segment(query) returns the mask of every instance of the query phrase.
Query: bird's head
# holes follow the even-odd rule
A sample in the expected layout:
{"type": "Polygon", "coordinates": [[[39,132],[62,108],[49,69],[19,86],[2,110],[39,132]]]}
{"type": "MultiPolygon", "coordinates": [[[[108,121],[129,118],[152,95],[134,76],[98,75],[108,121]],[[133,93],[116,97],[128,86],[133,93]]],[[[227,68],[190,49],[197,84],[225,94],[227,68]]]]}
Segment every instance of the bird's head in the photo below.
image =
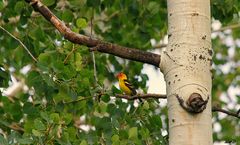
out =
{"type": "Polygon", "coordinates": [[[127,79],[127,77],[123,72],[119,72],[121,73],[117,74],[117,78],[120,79],[127,79]]]}

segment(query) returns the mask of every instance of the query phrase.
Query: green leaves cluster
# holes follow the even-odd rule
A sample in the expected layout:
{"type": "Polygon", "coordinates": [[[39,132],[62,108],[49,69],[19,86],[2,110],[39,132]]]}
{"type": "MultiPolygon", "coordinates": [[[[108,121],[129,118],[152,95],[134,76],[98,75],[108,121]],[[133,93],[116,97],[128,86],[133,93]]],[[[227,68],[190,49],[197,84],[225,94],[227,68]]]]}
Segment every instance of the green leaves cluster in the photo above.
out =
{"type": "MultiPolygon", "coordinates": [[[[220,34],[216,35],[212,40],[214,53],[213,60],[213,88],[212,90],[213,104],[222,107],[230,108],[230,111],[236,112],[239,109],[236,104],[240,104],[240,100],[239,93],[234,94],[233,88],[236,91],[235,89],[239,88],[240,84],[239,77],[240,75],[239,66],[236,64],[239,63],[240,53],[240,44],[236,43],[240,36],[239,28],[235,28],[237,29],[232,29],[230,33],[226,31],[220,34]],[[235,104],[233,108],[230,107],[233,102],[235,104]],[[232,98],[236,98],[236,101],[231,100],[232,98]]],[[[219,0],[212,0],[211,3],[211,8],[212,14],[214,19],[219,20],[223,26],[234,25],[239,23],[240,17],[239,13],[240,9],[240,5],[239,1],[235,0],[227,0],[223,1],[219,0]]],[[[240,139],[237,133],[239,129],[237,126],[240,122],[240,120],[227,117],[223,117],[223,115],[218,113],[219,114],[214,114],[214,124],[217,124],[218,128],[214,128],[215,131],[213,135],[215,141],[222,141],[228,143],[233,143],[240,144],[240,139]],[[218,130],[220,126],[220,131],[218,130]]]]}
{"type": "MultiPolygon", "coordinates": [[[[98,81],[94,79],[93,57],[86,46],[74,45],[66,40],[41,16],[33,12],[33,8],[22,0],[17,2],[10,0],[6,3],[0,0],[1,25],[8,31],[21,40],[37,60],[37,62],[34,61],[23,47],[18,42],[3,31],[0,31],[1,36],[0,43],[1,45],[0,68],[1,88],[7,88],[12,75],[18,79],[23,80],[28,88],[25,92],[21,91],[13,98],[14,102],[8,99],[7,96],[0,96],[1,108],[0,127],[4,132],[4,136],[0,136],[0,140],[1,144],[8,144],[14,142],[20,144],[79,144],[83,145],[88,144],[158,144],[167,140],[161,134],[160,129],[163,127],[161,117],[153,112],[157,107],[158,101],[145,102],[143,107],[134,107],[133,102],[124,102],[120,99],[112,99],[109,97],[115,93],[122,93],[117,88],[111,85],[117,81],[115,77],[116,72],[129,70],[128,75],[134,83],[146,92],[147,90],[146,83],[149,78],[145,75],[140,73],[143,67],[141,63],[130,62],[111,56],[96,53],[95,56],[96,69],[98,81]],[[27,73],[22,71],[24,67],[28,69],[27,73]]],[[[67,1],[43,0],[42,2],[48,7],[75,32],[83,34],[92,29],[95,35],[101,36],[105,40],[114,42],[128,46],[133,46],[145,49],[150,48],[150,39],[154,38],[159,40],[166,32],[166,21],[162,21],[161,17],[166,18],[166,6],[165,2],[159,3],[155,1],[141,3],[129,1],[122,2],[118,1],[83,1],[75,0],[67,1]],[[156,21],[154,23],[145,21],[146,20],[156,21]],[[92,20],[93,27],[89,28],[92,20]]]]}

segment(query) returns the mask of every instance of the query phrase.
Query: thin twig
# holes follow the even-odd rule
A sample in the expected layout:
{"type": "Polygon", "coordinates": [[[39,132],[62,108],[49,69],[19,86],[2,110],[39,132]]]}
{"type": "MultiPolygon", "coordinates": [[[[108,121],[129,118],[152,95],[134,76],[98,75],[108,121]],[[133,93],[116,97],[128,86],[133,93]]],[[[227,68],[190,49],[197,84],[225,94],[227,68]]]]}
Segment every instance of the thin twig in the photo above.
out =
{"type": "Polygon", "coordinates": [[[239,118],[240,118],[240,116],[239,112],[234,113],[236,112],[231,112],[227,110],[214,106],[213,105],[212,112],[221,112],[226,114],[232,116],[239,118]]]}
{"type": "Polygon", "coordinates": [[[92,7],[92,14],[90,22],[90,38],[92,38],[92,37],[93,28],[92,30],[93,26],[94,13],[94,9],[92,7]]]}
{"type": "Polygon", "coordinates": [[[107,22],[111,19],[116,16],[121,12],[119,10],[112,13],[112,14],[105,18],[105,16],[104,18],[105,14],[103,17],[98,18],[94,19],[94,22],[99,22],[100,21],[107,22]]]}
{"type": "Polygon", "coordinates": [[[96,67],[95,56],[94,52],[92,52],[93,65],[94,69],[94,74],[95,82],[98,82],[97,73],[96,67]]]}
{"type": "Polygon", "coordinates": [[[119,14],[121,12],[118,10],[114,12],[108,17],[107,18],[105,21],[109,21],[109,20],[119,14]]]}
{"type": "Polygon", "coordinates": [[[64,102],[64,104],[67,104],[74,103],[82,101],[93,98],[92,96],[88,97],[80,98],[79,99],[67,102],[64,102]]]}
{"type": "Polygon", "coordinates": [[[11,128],[10,129],[17,131],[21,133],[25,132],[24,131],[24,129],[20,126],[18,125],[20,124],[14,123],[13,123],[7,127],[11,128]]]}
{"type": "Polygon", "coordinates": [[[71,55],[76,49],[74,46],[74,45],[73,43],[73,47],[70,53],[68,53],[68,54],[64,60],[64,64],[68,63],[67,62],[67,61],[71,55]]]}
{"type": "Polygon", "coordinates": [[[50,125],[47,129],[45,133],[44,145],[47,144],[48,140],[47,140],[50,132],[53,126],[53,124],[50,124],[50,125]]]}
{"type": "Polygon", "coordinates": [[[167,44],[156,44],[158,45],[154,45],[153,48],[162,48],[167,47],[167,44]]]}
{"type": "Polygon", "coordinates": [[[13,38],[20,43],[27,52],[32,58],[36,63],[37,61],[37,60],[31,53],[28,48],[24,45],[22,41],[16,37],[4,28],[1,26],[0,27],[1,29],[13,38]]]}
{"type": "MultiPolygon", "coordinates": [[[[94,70],[94,77],[96,84],[98,81],[96,67],[95,56],[94,52],[90,52],[92,53],[92,57],[94,70]]],[[[93,26],[94,12],[92,8],[92,14],[91,21],[90,25],[91,23],[90,29],[91,27],[91,33],[90,38],[92,38],[93,26]]]]}
{"type": "Polygon", "coordinates": [[[240,23],[236,24],[235,24],[223,27],[217,30],[211,31],[214,32],[220,32],[225,30],[230,29],[240,28],[240,23]]]}
{"type": "Polygon", "coordinates": [[[15,122],[13,122],[9,124],[3,124],[5,123],[1,124],[5,126],[10,129],[11,129],[20,133],[24,133],[24,129],[20,126],[21,125],[15,122]]]}

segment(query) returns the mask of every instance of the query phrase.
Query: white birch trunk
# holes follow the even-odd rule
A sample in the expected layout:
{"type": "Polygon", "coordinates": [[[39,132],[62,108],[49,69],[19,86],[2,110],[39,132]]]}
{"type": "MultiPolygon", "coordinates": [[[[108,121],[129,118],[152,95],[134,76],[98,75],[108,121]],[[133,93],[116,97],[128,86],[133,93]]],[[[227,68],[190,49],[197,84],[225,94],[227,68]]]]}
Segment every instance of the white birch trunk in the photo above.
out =
{"type": "Polygon", "coordinates": [[[168,8],[168,25],[169,43],[166,51],[162,54],[160,67],[164,74],[165,80],[167,84],[168,105],[169,127],[169,145],[212,145],[211,98],[211,89],[212,85],[211,72],[212,52],[211,48],[210,11],[210,0],[167,0],[168,8]],[[210,96],[206,109],[202,113],[192,114],[187,112],[180,106],[175,94],[178,94],[184,101],[186,103],[192,93],[199,93],[205,101],[210,96]]]}

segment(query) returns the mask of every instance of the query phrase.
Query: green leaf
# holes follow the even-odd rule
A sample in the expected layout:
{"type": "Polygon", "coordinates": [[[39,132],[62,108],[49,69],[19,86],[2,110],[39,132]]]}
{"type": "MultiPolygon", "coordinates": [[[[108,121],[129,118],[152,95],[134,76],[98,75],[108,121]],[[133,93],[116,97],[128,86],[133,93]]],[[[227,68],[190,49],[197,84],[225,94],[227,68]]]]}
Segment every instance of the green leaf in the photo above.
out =
{"type": "Polygon", "coordinates": [[[32,144],[33,142],[33,140],[29,138],[25,137],[23,138],[21,138],[17,140],[19,142],[17,143],[24,144],[32,144]]]}
{"type": "MultiPolygon", "coordinates": [[[[34,40],[38,41],[38,44],[40,41],[44,41],[46,38],[46,36],[44,32],[40,26],[36,27],[34,27],[32,31],[30,31],[29,35],[28,33],[29,37],[30,37],[34,40]]],[[[41,45],[39,46],[44,47],[45,47],[45,45],[41,46],[41,45]]],[[[41,44],[43,43],[40,43],[41,44]]]]}
{"type": "Polygon", "coordinates": [[[92,7],[98,7],[100,5],[101,1],[99,0],[87,0],[87,6],[92,7]]]}
{"type": "Polygon", "coordinates": [[[110,101],[110,95],[106,94],[105,94],[101,97],[102,101],[106,102],[106,103],[110,101]]]}
{"type": "Polygon", "coordinates": [[[133,127],[129,129],[128,133],[129,139],[137,139],[138,137],[138,128],[137,127],[133,127]]]}
{"type": "Polygon", "coordinates": [[[146,100],[145,102],[144,100],[143,109],[148,110],[149,108],[149,104],[146,100]]]}
{"type": "Polygon", "coordinates": [[[46,127],[43,123],[39,118],[38,118],[34,120],[34,128],[38,130],[41,130],[42,131],[46,129],[46,127]]]}
{"type": "Polygon", "coordinates": [[[18,1],[15,6],[14,8],[15,12],[20,13],[25,7],[25,3],[22,1],[18,1]]]}
{"type": "Polygon", "coordinates": [[[147,7],[147,9],[152,13],[150,14],[154,14],[153,15],[158,13],[159,12],[159,8],[160,8],[158,3],[153,1],[149,2],[149,3],[147,7]]]}
{"type": "Polygon", "coordinates": [[[51,61],[51,54],[47,52],[45,53],[41,53],[38,58],[40,64],[41,63],[44,65],[48,66],[50,61],[51,61]]]}
{"type": "Polygon", "coordinates": [[[54,4],[55,4],[55,0],[42,0],[43,4],[47,5],[45,6],[50,6],[54,4]]]}
{"type": "Polygon", "coordinates": [[[120,143],[119,136],[116,134],[112,136],[111,140],[113,144],[119,144],[120,143]]]}
{"type": "Polygon", "coordinates": [[[4,5],[3,1],[0,1],[0,11],[4,9],[4,5]]]}
{"type": "Polygon", "coordinates": [[[82,58],[81,54],[77,52],[76,54],[75,52],[75,61],[76,71],[81,71],[82,67],[82,58]]]}
{"type": "Polygon", "coordinates": [[[23,112],[27,114],[28,115],[30,116],[28,117],[33,117],[37,116],[37,114],[38,110],[34,107],[32,103],[28,102],[26,102],[25,104],[24,102],[23,111],[23,112]]]}
{"type": "Polygon", "coordinates": [[[150,133],[148,129],[146,128],[141,128],[141,129],[140,133],[143,139],[148,139],[146,138],[150,137],[150,133]]]}
{"type": "Polygon", "coordinates": [[[15,104],[9,102],[9,99],[5,98],[3,99],[2,97],[2,103],[4,104],[4,108],[3,108],[5,112],[9,113],[9,115],[13,117],[14,120],[19,121],[22,117],[23,113],[22,115],[23,111],[22,113],[22,107],[20,103],[19,101],[18,103],[18,101],[14,103],[15,104]]]}
{"type": "Polygon", "coordinates": [[[111,132],[111,126],[112,128],[111,123],[111,119],[107,117],[99,118],[100,117],[95,117],[92,119],[94,122],[94,124],[96,128],[96,130],[103,130],[107,132],[111,132]]]}
{"type": "Polygon", "coordinates": [[[50,119],[55,123],[58,124],[60,120],[59,114],[57,113],[53,113],[50,115],[50,119]]]}
{"type": "Polygon", "coordinates": [[[77,131],[75,127],[68,127],[67,131],[69,135],[69,140],[74,141],[76,139],[76,135],[77,131]]]}
{"type": "Polygon", "coordinates": [[[68,23],[71,22],[74,17],[74,16],[71,10],[67,9],[64,11],[63,11],[62,15],[62,19],[63,21],[68,23]]]}
{"type": "Polygon", "coordinates": [[[27,120],[29,121],[26,121],[24,125],[24,129],[26,133],[32,133],[32,130],[34,126],[33,125],[33,121],[31,120],[27,120]]]}
{"type": "Polygon", "coordinates": [[[33,135],[39,137],[43,136],[44,135],[40,132],[34,129],[32,131],[33,135]]]}
{"type": "Polygon", "coordinates": [[[112,89],[113,94],[121,94],[122,92],[117,88],[116,88],[113,84],[112,89]]]}
{"type": "Polygon", "coordinates": [[[86,19],[82,18],[78,18],[76,21],[76,24],[78,28],[83,28],[87,27],[87,23],[86,19]]]}
{"type": "Polygon", "coordinates": [[[161,128],[162,126],[162,121],[160,115],[155,115],[151,116],[149,120],[151,124],[155,126],[155,128],[161,128]]]}
{"type": "Polygon", "coordinates": [[[99,105],[101,113],[105,113],[107,110],[107,104],[102,101],[99,103],[99,105]]]}
{"type": "Polygon", "coordinates": [[[8,145],[8,143],[6,139],[1,135],[0,136],[0,144],[3,145],[8,145]]]}
{"type": "Polygon", "coordinates": [[[81,145],[88,145],[87,141],[86,140],[82,140],[80,144],[81,145]]]}
{"type": "Polygon", "coordinates": [[[76,72],[76,68],[72,65],[67,65],[67,67],[66,65],[62,71],[61,69],[62,73],[61,72],[62,76],[62,79],[67,80],[72,79],[75,75],[76,77],[77,70],[76,72]]]}
{"type": "Polygon", "coordinates": [[[64,92],[66,91],[62,89],[58,92],[59,93],[55,95],[54,98],[55,102],[58,103],[62,101],[65,101],[70,99],[69,94],[68,96],[67,92],[64,92]]]}
{"type": "Polygon", "coordinates": [[[40,112],[40,116],[46,121],[48,122],[50,118],[49,117],[48,113],[46,112],[40,112]]]}
{"type": "Polygon", "coordinates": [[[69,122],[70,124],[73,118],[72,114],[68,113],[67,113],[63,115],[63,119],[64,119],[66,126],[67,124],[68,126],[69,122]]]}
{"type": "Polygon", "coordinates": [[[67,43],[66,41],[63,45],[63,48],[69,50],[69,53],[73,48],[73,43],[67,41],[67,43]]]}

